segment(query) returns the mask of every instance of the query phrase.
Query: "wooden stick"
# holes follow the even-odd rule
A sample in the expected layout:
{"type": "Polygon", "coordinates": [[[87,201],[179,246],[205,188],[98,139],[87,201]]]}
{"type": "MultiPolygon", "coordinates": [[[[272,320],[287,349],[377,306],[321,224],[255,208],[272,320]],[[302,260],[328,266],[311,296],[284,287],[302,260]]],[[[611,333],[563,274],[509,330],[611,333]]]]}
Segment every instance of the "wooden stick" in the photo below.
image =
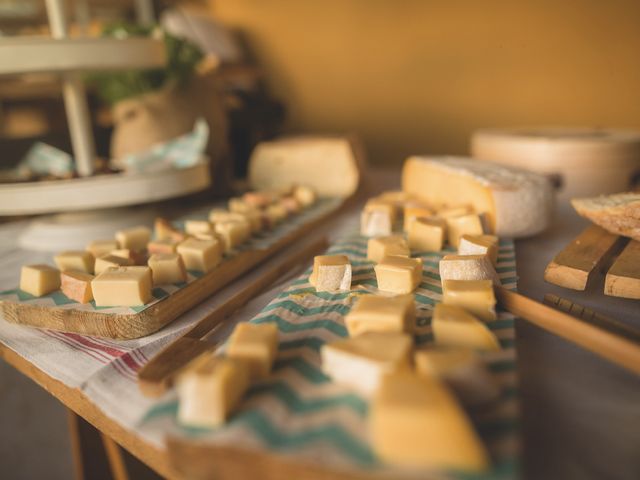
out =
{"type": "Polygon", "coordinates": [[[540,327],[576,344],[633,372],[640,374],[640,346],[620,336],[614,334],[535,301],[524,296],[501,287],[495,287],[496,296],[500,304],[508,311],[540,327]]]}
{"type": "Polygon", "coordinates": [[[605,280],[605,284],[604,291],[605,295],[635,299],[640,299],[640,242],[635,240],[631,240],[624,249],[608,271],[605,280]]]}
{"type": "Polygon", "coordinates": [[[163,394],[171,385],[176,373],[190,361],[202,353],[216,346],[201,339],[215,328],[219,328],[223,325],[223,321],[257,295],[297,265],[327,248],[328,244],[326,237],[322,237],[312,242],[304,244],[291,252],[287,257],[251,281],[216,309],[200,321],[185,334],[173,342],[160,352],[138,371],[138,385],[143,394],[150,397],[157,397],[163,394]]]}

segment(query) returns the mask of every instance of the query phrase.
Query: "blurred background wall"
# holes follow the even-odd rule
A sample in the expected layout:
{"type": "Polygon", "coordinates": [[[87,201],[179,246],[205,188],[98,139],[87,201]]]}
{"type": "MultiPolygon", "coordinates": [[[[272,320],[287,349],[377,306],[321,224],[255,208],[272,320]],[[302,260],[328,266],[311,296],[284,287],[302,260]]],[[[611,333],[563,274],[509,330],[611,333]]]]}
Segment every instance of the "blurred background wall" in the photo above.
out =
{"type": "Polygon", "coordinates": [[[259,64],[265,69],[270,89],[287,103],[289,131],[357,131],[361,133],[375,163],[398,164],[410,153],[466,153],[470,132],[479,127],[542,124],[631,127],[640,128],[640,1],[634,0],[266,0],[209,0],[212,14],[242,31],[259,64]]]}

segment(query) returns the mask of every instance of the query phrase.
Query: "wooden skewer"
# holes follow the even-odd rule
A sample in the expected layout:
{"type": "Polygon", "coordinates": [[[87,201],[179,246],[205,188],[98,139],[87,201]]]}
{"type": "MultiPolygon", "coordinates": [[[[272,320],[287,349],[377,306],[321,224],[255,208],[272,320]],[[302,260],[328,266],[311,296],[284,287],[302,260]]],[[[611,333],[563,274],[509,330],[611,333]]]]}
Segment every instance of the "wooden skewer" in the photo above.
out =
{"type": "Polygon", "coordinates": [[[329,244],[325,236],[314,241],[305,243],[297,247],[293,247],[288,250],[288,256],[265,272],[252,280],[230,298],[199,322],[182,336],[166,347],[138,371],[138,385],[143,394],[150,397],[157,397],[163,394],[171,386],[177,372],[193,359],[207,350],[215,349],[216,345],[202,339],[212,334],[224,325],[224,320],[273,283],[297,265],[327,248],[329,244]]]}
{"type": "Polygon", "coordinates": [[[563,312],[559,311],[502,287],[495,287],[496,296],[500,304],[508,311],[540,327],[572,342],[635,373],[640,374],[640,346],[625,338],[592,325],[563,312]]]}

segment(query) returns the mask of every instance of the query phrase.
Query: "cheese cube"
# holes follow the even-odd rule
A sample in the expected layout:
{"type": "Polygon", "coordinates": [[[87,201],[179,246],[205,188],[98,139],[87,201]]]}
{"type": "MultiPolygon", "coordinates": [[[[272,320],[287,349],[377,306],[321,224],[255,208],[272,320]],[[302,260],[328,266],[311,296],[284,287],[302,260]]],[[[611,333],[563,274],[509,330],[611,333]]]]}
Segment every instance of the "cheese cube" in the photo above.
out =
{"type": "Polygon", "coordinates": [[[316,194],[314,190],[308,187],[304,186],[296,186],[292,193],[294,197],[300,205],[304,208],[308,208],[316,202],[316,194]]]}
{"type": "Polygon", "coordinates": [[[403,213],[404,217],[403,231],[408,232],[410,223],[417,218],[425,217],[430,217],[434,214],[428,207],[420,203],[412,202],[404,205],[403,213]]]}
{"type": "Polygon", "coordinates": [[[492,280],[445,280],[442,282],[443,294],[442,301],[444,304],[457,306],[463,308],[470,313],[484,321],[489,322],[497,319],[495,307],[496,303],[492,280]]]}
{"type": "Polygon", "coordinates": [[[94,276],[87,273],[75,271],[69,271],[60,273],[61,287],[62,293],[70,299],[80,303],[87,303],[93,300],[93,295],[91,285],[94,276]]]}
{"type": "Polygon", "coordinates": [[[476,214],[466,214],[468,215],[454,216],[446,218],[449,244],[457,248],[459,244],[460,238],[464,235],[483,235],[483,228],[481,218],[476,214]]]}
{"type": "Polygon", "coordinates": [[[87,245],[86,250],[92,254],[96,258],[104,255],[118,248],[118,244],[116,240],[97,240],[93,241],[87,245]]]}
{"type": "Polygon", "coordinates": [[[498,237],[493,235],[470,235],[466,234],[461,236],[458,246],[458,255],[479,255],[483,254],[488,256],[494,266],[497,266],[498,249],[499,241],[498,237]]]}
{"type": "Polygon", "coordinates": [[[284,221],[288,217],[288,213],[286,209],[280,204],[273,204],[266,207],[265,212],[271,223],[271,224],[276,225],[284,221]]]}
{"type": "Polygon", "coordinates": [[[385,203],[369,204],[368,202],[361,214],[361,234],[364,236],[374,237],[379,236],[388,236],[392,234],[395,219],[395,215],[393,206],[385,203]]]}
{"type": "Polygon", "coordinates": [[[229,199],[228,204],[228,208],[230,212],[241,213],[245,213],[249,211],[256,211],[256,207],[248,203],[241,198],[235,197],[229,199]]]}
{"type": "Polygon", "coordinates": [[[177,242],[182,242],[187,238],[187,234],[184,232],[174,227],[168,220],[159,217],[155,219],[154,226],[155,239],[160,240],[170,239],[177,242]]]}
{"type": "Polygon", "coordinates": [[[442,348],[432,348],[416,351],[414,357],[416,371],[419,375],[436,378],[442,380],[452,389],[463,404],[471,407],[475,407],[493,402],[500,396],[500,387],[479,357],[474,351],[463,348],[442,348]]]}
{"type": "Polygon", "coordinates": [[[146,249],[147,245],[151,238],[151,233],[150,229],[144,226],[140,226],[118,231],[115,236],[120,248],[125,249],[138,250],[142,250],[146,249]]]}
{"type": "Polygon", "coordinates": [[[153,254],[148,261],[148,266],[151,268],[152,274],[153,285],[173,284],[187,281],[186,269],[181,256],[176,253],[169,253],[167,254],[153,254]]]}
{"type": "Polygon", "coordinates": [[[405,294],[410,293],[418,287],[421,281],[422,275],[422,260],[418,258],[410,258],[398,256],[386,256],[374,268],[378,285],[378,289],[398,294],[405,294]]]}
{"type": "Polygon", "coordinates": [[[65,251],[54,256],[54,260],[57,266],[60,271],[69,271],[73,270],[92,274],[94,270],[95,257],[88,251],[65,251]]]}
{"type": "Polygon", "coordinates": [[[92,280],[91,285],[96,306],[139,306],[148,303],[152,298],[152,278],[151,271],[148,267],[140,266],[125,266],[123,267],[109,268],[97,276],[92,280]]]}
{"type": "Polygon", "coordinates": [[[223,425],[230,414],[237,406],[250,384],[248,366],[242,361],[216,356],[207,351],[190,363],[180,374],[177,379],[177,391],[179,399],[179,404],[177,416],[179,422],[184,425],[195,427],[213,428],[223,425]]]}
{"type": "Polygon", "coordinates": [[[243,361],[248,365],[251,379],[254,380],[260,380],[265,378],[269,375],[276,357],[278,348],[278,328],[275,323],[255,324],[245,322],[237,324],[229,339],[226,350],[227,357],[243,361]]]}
{"type": "Polygon", "coordinates": [[[373,295],[367,295],[361,297],[356,304],[345,317],[345,324],[350,336],[355,336],[367,332],[396,332],[413,333],[416,315],[415,303],[412,295],[400,295],[393,297],[385,297],[373,295]]]}
{"type": "Polygon", "coordinates": [[[439,271],[442,281],[447,280],[492,280],[496,285],[500,285],[500,280],[489,258],[485,255],[446,255],[439,261],[439,271]]]}
{"type": "Polygon", "coordinates": [[[372,238],[368,240],[367,251],[367,259],[376,263],[381,261],[383,257],[390,255],[410,256],[410,251],[406,240],[401,235],[392,235],[392,236],[372,238]]]}
{"type": "Polygon", "coordinates": [[[377,390],[384,374],[393,372],[401,369],[410,370],[411,366],[411,353],[413,345],[413,340],[409,335],[390,332],[381,333],[375,332],[368,332],[356,337],[338,340],[330,343],[324,344],[321,349],[322,370],[335,382],[351,387],[359,393],[366,396],[373,395],[377,390]]]}
{"type": "Polygon", "coordinates": [[[384,376],[379,389],[371,405],[369,421],[372,444],[375,453],[384,461],[394,465],[439,470],[449,470],[479,472],[486,470],[489,465],[487,453],[473,426],[456,400],[443,383],[435,379],[420,376],[414,373],[403,371],[399,371],[384,376]]]}
{"type": "Polygon", "coordinates": [[[186,233],[190,235],[194,235],[198,233],[205,233],[209,232],[213,229],[213,225],[209,221],[205,220],[186,220],[184,226],[185,224],[185,229],[186,233]]]}
{"type": "Polygon", "coordinates": [[[37,265],[25,265],[21,267],[20,290],[37,297],[43,296],[60,288],[60,271],[47,265],[39,264],[37,265]]]}
{"type": "Polygon", "coordinates": [[[438,345],[469,348],[490,351],[497,351],[501,349],[498,340],[485,324],[460,307],[442,304],[439,304],[435,307],[432,319],[432,327],[435,343],[438,345]]]}
{"type": "Polygon", "coordinates": [[[251,234],[250,225],[245,221],[226,221],[222,222],[215,223],[215,232],[223,238],[225,250],[228,254],[230,252],[239,245],[248,240],[251,234]]]}
{"type": "Polygon", "coordinates": [[[259,232],[262,228],[262,215],[258,210],[250,208],[242,212],[234,211],[228,211],[221,209],[212,209],[209,215],[209,220],[213,223],[237,222],[242,223],[247,223],[251,232],[259,232]]]}
{"type": "Polygon", "coordinates": [[[409,224],[408,231],[408,236],[409,246],[413,251],[428,252],[438,252],[443,249],[447,230],[446,223],[444,219],[436,217],[430,217],[428,218],[420,217],[415,219],[409,224]]]}
{"type": "Polygon", "coordinates": [[[326,291],[330,292],[337,291],[346,291],[350,290],[351,286],[352,269],[348,257],[344,255],[323,255],[314,257],[314,262],[313,271],[309,278],[309,283],[315,287],[317,292],[326,291]]]}
{"type": "Polygon", "coordinates": [[[222,259],[222,243],[216,240],[202,240],[193,238],[189,238],[177,246],[177,253],[181,256],[187,270],[200,271],[205,273],[210,271],[218,265],[222,259]]]}
{"type": "Polygon", "coordinates": [[[177,246],[180,242],[177,241],[170,238],[159,240],[154,240],[148,243],[148,253],[152,255],[155,254],[177,253],[177,246]]]}
{"type": "Polygon", "coordinates": [[[148,260],[148,256],[146,250],[117,249],[110,252],[109,255],[126,259],[130,260],[130,265],[146,266],[148,260]]]}
{"type": "Polygon", "coordinates": [[[97,276],[108,269],[123,266],[130,266],[134,263],[128,258],[108,254],[101,257],[97,258],[96,257],[94,271],[97,276]]]}

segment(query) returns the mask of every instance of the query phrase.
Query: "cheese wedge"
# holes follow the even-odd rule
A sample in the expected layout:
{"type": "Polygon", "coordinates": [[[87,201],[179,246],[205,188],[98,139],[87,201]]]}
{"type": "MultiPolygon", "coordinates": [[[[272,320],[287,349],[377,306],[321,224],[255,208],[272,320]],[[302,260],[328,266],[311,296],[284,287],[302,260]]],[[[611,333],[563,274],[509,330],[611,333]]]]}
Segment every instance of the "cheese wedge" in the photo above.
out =
{"type": "Polygon", "coordinates": [[[422,260],[419,258],[410,258],[392,255],[384,257],[374,268],[376,276],[378,289],[397,294],[405,294],[413,292],[421,283],[422,275],[422,260]]]}
{"type": "Polygon", "coordinates": [[[57,266],[60,271],[78,271],[92,274],[94,271],[95,258],[90,252],[85,250],[86,251],[68,251],[62,252],[54,256],[54,260],[57,266]]]}
{"type": "Polygon", "coordinates": [[[465,214],[467,215],[454,216],[446,218],[448,238],[449,245],[458,248],[460,239],[463,235],[483,235],[483,228],[481,218],[476,214],[465,214]]]}
{"type": "Polygon", "coordinates": [[[252,380],[260,380],[266,378],[270,373],[277,354],[278,346],[278,326],[274,323],[255,324],[244,322],[236,325],[229,339],[226,350],[226,356],[244,362],[248,365],[250,376],[252,380]]]}
{"type": "Polygon", "coordinates": [[[498,237],[493,235],[471,235],[465,234],[460,237],[458,248],[458,255],[487,255],[490,259],[493,265],[497,267],[497,262],[499,241],[498,237]]]}
{"type": "Polygon", "coordinates": [[[461,157],[423,157],[415,156],[409,158],[404,165],[402,175],[403,190],[414,195],[432,208],[453,207],[464,205],[470,205],[476,214],[485,214],[490,232],[502,237],[522,237],[534,235],[546,229],[550,222],[553,200],[552,188],[548,180],[541,175],[488,162],[461,157]]]}
{"type": "Polygon", "coordinates": [[[319,292],[325,291],[329,292],[340,291],[349,291],[351,287],[352,269],[348,257],[344,255],[324,255],[314,257],[314,263],[313,270],[309,278],[309,283],[319,292]]]}
{"type": "Polygon", "coordinates": [[[442,281],[447,280],[491,280],[495,285],[500,285],[500,280],[489,258],[485,255],[446,255],[439,261],[439,271],[442,281]]]}
{"type": "Polygon", "coordinates": [[[442,285],[443,295],[442,302],[447,305],[451,305],[460,307],[477,317],[486,322],[494,321],[497,317],[495,308],[496,302],[492,280],[443,280],[442,285]]]}
{"type": "Polygon", "coordinates": [[[118,249],[118,244],[116,240],[97,240],[93,241],[87,245],[86,250],[92,254],[96,258],[107,254],[113,250],[118,249]]]}
{"type": "Polygon", "coordinates": [[[152,254],[148,261],[148,266],[151,268],[153,285],[165,285],[185,282],[187,279],[187,272],[182,257],[177,253],[165,253],[163,254],[152,254]]]}
{"type": "Polygon", "coordinates": [[[501,349],[498,340],[485,324],[460,307],[442,304],[437,304],[434,310],[432,320],[432,328],[436,345],[445,346],[469,348],[488,351],[497,351],[501,349]]]}
{"type": "Polygon", "coordinates": [[[214,239],[208,240],[202,240],[193,238],[189,238],[177,246],[177,253],[181,256],[187,270],[203,272],[208,272],[215,268],[222,260],[223,248],[221,242],[214,239]]]}
{"type": "Polygon", "coordinates": [[[375,452],[383,461],[394,465],[435,470],[452,470],[474,472],[480,472],[487,469],[489,465],[487,452],[469,420],[455,398],[443,383],[436,379],[418,375],[412,372],[398,371],[384,376],[370,408],[369,422],[372,445],[375,452]]]}
{"type": "Polygon", "coordinates": [[[20,286],[20,290],[28,293],[34,296],[39,297],[47,294],[59,289],[61,284],[60,275],[60,271],[47,265],[40,264],[38,265],[25,265],[21,267],[20,286]]]}
{"type": "Polygon", "coordinates": [[[146,304],[153,298],[152,293],[152,277],[150,268],[143,266],[122,267],[110,268],[95,277],[92,281],[91,286],[96,306],[138,306],[146,304]]]}
{"type": "Polygon", "coordinates": [[[411,354],[413,346],[413,340],[409,335],[392,332],[368,332],[356,337],[338,340],[330,343],[324,344],[321,349],[322,371],[335,382],[348,386],[365,396],[371,396],[376,392],[384,374],[394,372],[401,369],[410,370],[411,366],[411,354]]]}
{"type": "Polygon", "coordinates": [[[604,196],[572,199],[571,204],[579,214],[612,233],[632,238],[636,240],[640,240],[640,192],[627,192],[604,196]]]}
{"type": "Polygon", "coordinates": [[[122,266],[130,266],[134,264],[131,259],[127,257],[112,255],[108,254],[95,259],[94,270],[95,275],[98,275],[110,268],[116,268],[122,266]]]}
{"type": "Polygon", "coordinates": [[[356,336],[368,332],[382,332],[413,333],[416,315],[416,309],[413,295],[400,295],[392,297],[385,297],[374,295],[365,295],[360,298],[356,304],[345,317],[345,324],[350,336],[356,336]]]}
{"type": "Polygon", "coordinates": [[[118,248],[136,250],[144,250],[151,238],[151,230],[144,226],[140,226],[118,231],[115,236],[119,246],[118,248]]]}
{"type": "Polygon", "coordinates": [[[372,238],[368,239],[367,250],[367,259],[376,263],[381,261],[383,257],[390,255],[410,256],[409,246],[406,240],[400,235],[392,235],[392,236],[372,238]]]}
{"type": "Polygon", "coordinates": [[[408,233],[409,246],[413,251],[424,252],[438,252],[443,249],[446,237],[447,230],[446,221],[438,217],[420,217],[415,219],[409,224],[408,233]]]}
{"type": "Polygon", "coordinates": [[[63,294],[70,299],[80,303],[87,303],[94,299],[91,287],[91,282],[95,276],[87,273],[75,271],[67,271],[60,274],[61,287],[60,288],[63,294]]]}

